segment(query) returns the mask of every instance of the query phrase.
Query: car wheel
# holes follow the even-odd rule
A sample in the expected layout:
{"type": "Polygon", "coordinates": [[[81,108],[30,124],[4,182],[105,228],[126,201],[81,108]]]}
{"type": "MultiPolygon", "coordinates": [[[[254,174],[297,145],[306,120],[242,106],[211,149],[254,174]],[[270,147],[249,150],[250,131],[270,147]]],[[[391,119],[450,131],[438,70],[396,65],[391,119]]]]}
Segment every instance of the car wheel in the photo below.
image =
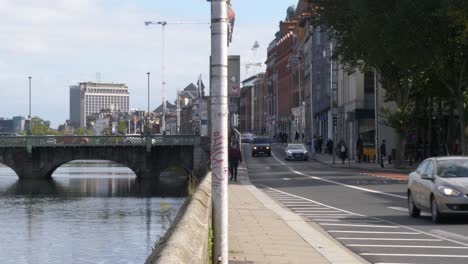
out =
{"type": "Polygon", "coordinates": [[[408,208],[409,214],[411,217],[415,217],[415,218],[420,216],[421,212],[419,208],[414,204],[414,201],[411,192],[409,192],[408,195],[408,208]]]}
{"type": "Polygon", "coordinates": [[[432,222],[436,224],[438,224],[442,222],[442,216],[439,211],[438,208],[437,203],[434,197],[432,197],[431,200],[431,206],[432,222]]]}

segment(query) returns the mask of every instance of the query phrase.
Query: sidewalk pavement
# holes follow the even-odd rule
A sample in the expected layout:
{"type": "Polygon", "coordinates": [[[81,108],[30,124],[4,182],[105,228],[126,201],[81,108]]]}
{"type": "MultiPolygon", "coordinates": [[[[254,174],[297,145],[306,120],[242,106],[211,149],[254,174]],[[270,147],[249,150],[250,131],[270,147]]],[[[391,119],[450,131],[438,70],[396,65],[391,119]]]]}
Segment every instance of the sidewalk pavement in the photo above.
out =
{"type": "Polygon", "coordinates": [[[238,176],[239,182],[229,182],[229,264],[270,263],[274,264],[291,263],[323,264],[327,263],[340,264],[355,264],[367,262],[345,248],[331,237],[317,225],[306,222],[303,218],[273,201],[269,196],[250,184],[244,163],[240,164],[238,176]]]}
{"type": "Polygon", "coordinates": [[[404,169],[395,168],[392,164],[388,164],[388,160],[384,164],[384,168],[381,168],[380,163],[368,162],[363,162],[359,163],[354,160],[350,160],[346,159],[344,165],[337,155],[335,158],[335,164],[333,164],[333,156],[328,154],[314,154],[313,158],[310,160],[314,160],[323,164],[330,165],[328,166],[339,168],[350,168],[354,169],[374,171],[389,172],[393,172],[405,174],[408,174],[416,169],[419,164],[414,162],[412,166],[406,165],[404,169]]]}

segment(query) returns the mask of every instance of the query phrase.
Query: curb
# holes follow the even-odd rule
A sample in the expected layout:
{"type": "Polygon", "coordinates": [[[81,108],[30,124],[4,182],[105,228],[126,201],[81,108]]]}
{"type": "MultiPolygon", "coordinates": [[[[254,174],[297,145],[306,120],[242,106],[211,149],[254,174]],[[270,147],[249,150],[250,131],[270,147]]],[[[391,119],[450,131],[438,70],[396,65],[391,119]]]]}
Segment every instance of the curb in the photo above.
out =
{"type": "MultiPolygon", "coordinates": [[[[365,171],[374,172],[382,172],[397,173],[408,174],[412,172],[412,170],[402,170],[398,169],[374,168],[365,168],[353,166],[337,166],[336,164],[332,164],[322,161],[318,159],[314,158],[312,160],[322,164],[333,168],[344,169],[348,169],[365,171]]],[[[348,163],[344,164],[347,165],[347,164],[348,163]]]]}

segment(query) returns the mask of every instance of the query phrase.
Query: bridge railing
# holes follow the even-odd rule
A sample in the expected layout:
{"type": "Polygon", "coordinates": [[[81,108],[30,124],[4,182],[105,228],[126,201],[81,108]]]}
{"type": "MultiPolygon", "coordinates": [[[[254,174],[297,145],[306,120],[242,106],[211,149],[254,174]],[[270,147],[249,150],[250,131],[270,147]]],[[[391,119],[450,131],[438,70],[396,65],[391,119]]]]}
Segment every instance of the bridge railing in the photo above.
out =
{"type": "Polygon", "coordinates": [[[203,137],[191,135],[159,135],[137,136],[131,135],[133,136],[26,136],[0,137],[0,148],[5,147],[50,147],[73,146],[144,146],[148,143],[151,145],[199,145],[206,144],[210,141],[203,137]]]}

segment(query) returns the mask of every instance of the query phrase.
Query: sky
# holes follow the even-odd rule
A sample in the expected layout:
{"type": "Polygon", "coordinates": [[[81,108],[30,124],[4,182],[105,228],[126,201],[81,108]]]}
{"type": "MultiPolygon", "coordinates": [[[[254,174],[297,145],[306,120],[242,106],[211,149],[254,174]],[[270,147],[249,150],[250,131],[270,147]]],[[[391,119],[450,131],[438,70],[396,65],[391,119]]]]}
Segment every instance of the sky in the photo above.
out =
{"type": "MultiPolygon", "coordinates": [[[[167,100],[175,101],[177,89],[182,89],[191,83],[196,83],[200,73],[205,84],[209,84],[210,27],[210,3],[205,0],[166,1],[162,0],[0,0],[0,117],[9,118],[19,115],[27,116],[29,107],[28,94],[29,89],[28,76],[32,76],[32,115],[51,121],[55,128],[69,118],[69,86],[86,81],[97,81],[115,83],[126,83],[130,90],[130,109],[147,109],[147,72],[151,72],[150,99],[150,106],[153,110],[162,102],[161,75],[161,25],[144,26],[144,21],[191,22],[204,22],[208,24],[167,24],[165,37],[166,49],[165,53],[167,100]]],[[[260,62],[264,65],[268,45],[278,30],[279,21],[286,19],[286,7],[297,4],[297,0],[231,0],[236,16],[233,40],[229,48],[229,55],[241,55],[241,79],[261,71],[266,67],[246,69],[245,64],[260,62]],[[255,52],[251,49],[256,40],[261,45],[255,52]]]]}

